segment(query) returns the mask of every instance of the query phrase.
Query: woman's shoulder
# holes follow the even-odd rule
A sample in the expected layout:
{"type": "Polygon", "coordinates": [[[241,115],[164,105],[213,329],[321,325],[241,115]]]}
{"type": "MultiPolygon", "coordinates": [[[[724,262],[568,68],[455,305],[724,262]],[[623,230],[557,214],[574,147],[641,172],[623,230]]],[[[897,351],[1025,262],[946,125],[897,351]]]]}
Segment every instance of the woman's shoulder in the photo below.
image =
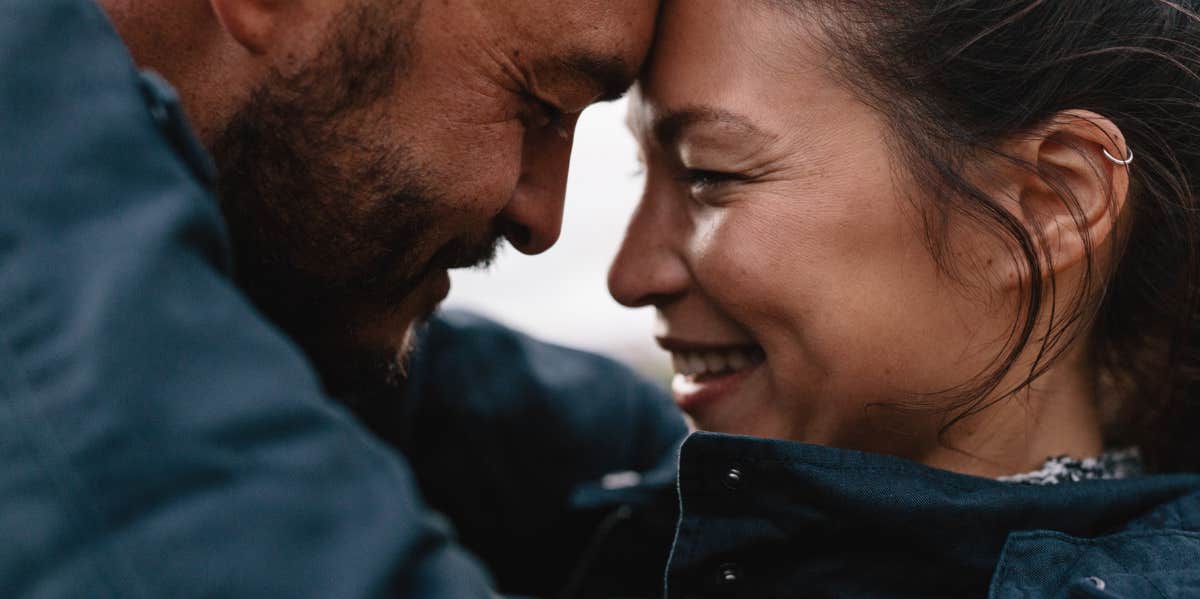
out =
{"type": "Polygon", "coordinates": [[[1020,531],[1009,534],[996,568],[990,598],[1061,596],[1062,590],[1088,597],[1172,597],[1193,596],[1200,588],[1200,522],[1200,476],[1190,475],[1145,476],[1130,483],[1143,483],[1151,494],[1158,488],[1192,486],[1191,492],[1165,499],[1142,515],[1116,526],[1111,532],[1094,536],[1069,534],[1049,529],[1020,531]]]}

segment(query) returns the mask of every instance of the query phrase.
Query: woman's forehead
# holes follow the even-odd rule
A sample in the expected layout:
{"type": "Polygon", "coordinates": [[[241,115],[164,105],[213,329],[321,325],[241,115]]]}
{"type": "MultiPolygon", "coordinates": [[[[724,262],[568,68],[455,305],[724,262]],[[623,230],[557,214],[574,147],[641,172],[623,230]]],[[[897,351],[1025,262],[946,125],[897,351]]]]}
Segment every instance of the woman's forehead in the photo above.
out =
{"type": "Polygon", "coordinates": [[[747,10],[740,0],[690,0],[682,2],[669,2],[660,19],[658,39],[641,81],[641,97],[656,104],[671,106],[690,103],[698,97],[734,104],[756,99],[764,101],[801,98],[811,87],[832,82],[825,72],[826,52],[803,24],[783,11],[768,9],[747,10]]]}
{"type": "Polygon", "coordinates": [[[669,124],[702,121],[725,126],[749,124],[769,134],[787,134],[786,129],[795,125],[798,111],[818,112],[852,98],[826,71],[826,49],[806,30],[810,27],[788,11],[771,8],[774,3],[736,0],[687,0],[668,2],[660,18],[659,38],[641,79],[632,96],[628,125],[639,138],[659,137],[674,130],[669,124]],[[678,115],[717,117],[701,119],[683,118],[678,115]]]}

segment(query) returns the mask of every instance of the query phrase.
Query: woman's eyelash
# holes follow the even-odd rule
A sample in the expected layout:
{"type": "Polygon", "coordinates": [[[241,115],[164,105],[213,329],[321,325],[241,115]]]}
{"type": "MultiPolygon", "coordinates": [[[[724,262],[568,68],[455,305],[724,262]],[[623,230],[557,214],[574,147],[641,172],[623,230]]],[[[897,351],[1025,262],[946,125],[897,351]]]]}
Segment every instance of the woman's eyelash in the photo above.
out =
{"type": "Polygon", "coordinates": [[[699,169],[688,169],[678,178],[681,182],[694,188],[709,188],[732,182],[746,180],[745,176],[736,173],[732,173],[699,169]]]}

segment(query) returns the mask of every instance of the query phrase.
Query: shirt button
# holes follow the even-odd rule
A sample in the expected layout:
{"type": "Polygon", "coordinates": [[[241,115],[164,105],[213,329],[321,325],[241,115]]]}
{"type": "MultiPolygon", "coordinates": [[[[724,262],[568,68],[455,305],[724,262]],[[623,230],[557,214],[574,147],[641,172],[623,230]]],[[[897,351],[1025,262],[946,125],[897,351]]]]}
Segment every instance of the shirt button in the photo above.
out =
{"type": "Polygon", "coordinates": [[[731,490],[736,490],[742,487],[744,480],[744,474],[739,468],[731,467],[725,473],[722,480],[724,486],[731,490]]]}
{"type": "Polygon", "coordinates": [[[141,76],[141,84],[151,117],[157,125],[164,128],[170,126],[170,113],[167,105],[177,98],[174,91],[166,81],[152,71],[142,71],[141,76]]]}
{"type": "Polygon", "coordinates": [[[151,118],[161,131],[175,151],[201,182],[210,189],[214,187],[216,179],[216,172],[211,157],[195,137],[184,115],[176,92],[166,81],[152,71],[143,71],[140,78],[143,92],[151,118]]]}
{"type": "Polygon", "coordinates": [[[729,563],[721,566],[718,571],[717,583],[721,585],[730,585],[735,584],[741,581],[743,577],[742,568],[737,564],[729,563]]]}

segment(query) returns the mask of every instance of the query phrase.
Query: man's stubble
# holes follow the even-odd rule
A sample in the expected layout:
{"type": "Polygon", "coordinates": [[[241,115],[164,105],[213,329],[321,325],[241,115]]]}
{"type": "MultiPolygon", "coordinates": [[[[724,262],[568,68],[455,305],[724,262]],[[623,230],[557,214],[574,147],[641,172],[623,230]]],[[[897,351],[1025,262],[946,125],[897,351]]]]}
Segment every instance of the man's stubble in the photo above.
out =
{"type": "Polygon", "coordinates": [[[498,235],[490,229],[481,234],[455,237],[435,248],[430,240],[441,239],[438,208],[448,202],[404,141],[382,139],[373,133],[374,107],[401,87],[412,56],[412,22],[400,22],[382,1],[367,0],[348,8],[317,58],[289,77],[276,71],[251,97],[210,147],[220,173],[218,191],[234,244],[238,283],[263,312],[304,348],[331,393],[351,402],[395,391],[402,377],[404,346],[387,346],[368,341],[372,327],[400,319],[429,317],[427,305],[408,315],[414,290],[440,269],[487,263],[495,253],[498,235]]]}

